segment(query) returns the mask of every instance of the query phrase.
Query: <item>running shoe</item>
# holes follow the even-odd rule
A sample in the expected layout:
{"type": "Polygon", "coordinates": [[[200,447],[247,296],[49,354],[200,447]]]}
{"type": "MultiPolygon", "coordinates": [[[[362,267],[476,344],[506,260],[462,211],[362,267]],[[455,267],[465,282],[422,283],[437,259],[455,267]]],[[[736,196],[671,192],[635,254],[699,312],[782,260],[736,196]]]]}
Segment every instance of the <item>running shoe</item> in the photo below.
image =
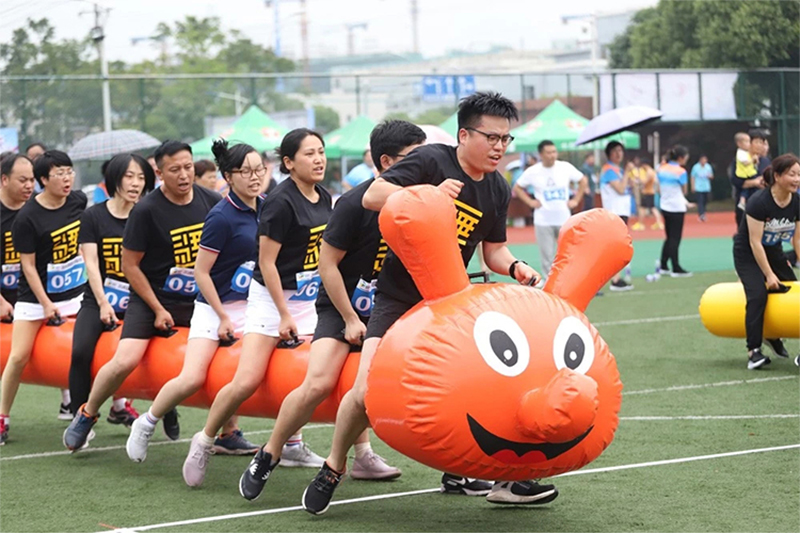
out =
{"type": "Polygon", "coordinates": [[[213,450],[214,454],[219,455],[253,455],[259,450],[259,446],[248,441],[243,435],[242,431],[238,429],[228,434],[218,436],[214,441],[213,450]]]}
{"type": "Polygon", "coordinates": [[[771,360],[761,352],[761,351],[758,347],[750,352],[747,366],[748,370],[754,370],[770,364],[771,360]]]}
{"type": "Polygon", "coordinates": [[[355,457],[350,474],[353,479],[362,480],[391,480],[399,477],[403,474],[400,469],[387,464],[383,458],[371,450],[361,458],[355,457]]]}
{"type": "Polygon", "coordinates": [[[240,478],[239,485],[239,493],[246,499],[250,501],[257,499],[260,495],[273,470],[280,461],[280,459],[274,463],[272,461],[272,455],[260,448],[240,478]]]}
{"type": "Polygon", "coordinates": [[[147,423],[146,417],[141,417],[134,420],[132,424],[130,433],[126,443],[126,451],[129,458],[135,462],[143,462],[146,458],[149,443],[155,431],[155,427],[147,423]]]}
{"type": "Polygon", "coordinates": [[[324,463],[324,459],[310,450],[310,449],[304,441],[299,444],[290,446],[285,444],[283,447],[281,457],[281,466],[290,467],[298,467],[321,468],[324,463]]]}
{"type": "Polygon", "coordinates": [[[776,356],[784,358],[789,358],[790,356],[781,339],[765,339],[767,344],[776,356]]]}
{"type": "Polygon", "coordinates": [[[212,446],[207,446],[202,443],[202,430],[194,435],[191,441],[189,452],[183,466],[182,472],[185,483],[191,487],[196,487],[201,485],[204,480],[208,464],[209,457],[212,452],[212,446]]]}
{"type": "Polygon", "coordinates": [[[334,491],[344,477],[344,472],[339,473],[330,468],[326,462],[323,462],[323,466],[312,481],[304,491],[302,499],[302,506],[308,512],[315,515],[323,514],[329,507],[334,491]]]}
{"type": "Polygon", "coordinates": [[[70,405],[62,403],[61,402],[57,416],[57,419],[61,420],[70,421],[74,418],[70,408],[70,405]]]}
{"type": "Polygon", "coordinates": [[[486,498],[490,503],[505,504],[530,504],[537,505],[551,502],[558,496],[558,492],[554,485],[540,485],[537,481],[532,481],[509,482],[496,482],[486,498]]]}
{"type": "Polygon", "coordinates": [[[162,420],[164,432],[169,439],[173,441],[178,440],[180,436],[180,427],[178,419],[178,413],[176,408],[174,408],[165,414],[162,420]]]}
{"type": "Polygon", "coordinates": [[[457,476],[447,473],[443,473],[441,480],[440,492],[446,494],[450,494],[470,496],[485,496],[489,494],[492,489],[492,483],[486,481],[457,476]]]}
{"type": "Polygon", "coordinates": [[[64,446],[73,452],[77,451],[83,448],[87,441],[92,428],[98,419],[97,415],[90,417],[84,412],[85,404],[80,407],[78,412],[70,424],[64,432],[62,439],[64,446]]]}

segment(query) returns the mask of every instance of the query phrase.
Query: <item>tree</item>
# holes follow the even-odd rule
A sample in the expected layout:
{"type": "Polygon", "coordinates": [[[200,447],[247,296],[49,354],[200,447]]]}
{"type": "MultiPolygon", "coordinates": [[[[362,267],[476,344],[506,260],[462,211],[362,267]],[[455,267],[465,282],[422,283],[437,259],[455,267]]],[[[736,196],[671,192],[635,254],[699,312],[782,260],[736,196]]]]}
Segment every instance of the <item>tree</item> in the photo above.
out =
{"type": "Polygon", "coordinates": [[[455,109],[453,106],[445,106],[428,110],[418,115],[417,116],[414,121],[417,124],[424,124],[439,125],[445,121],[454,113],[455,109]]]}
{"type": "Polygon", "coordinates": [[[317,130],[323,133],[327,133],[340,127],[340,116],[335,110],[326,106],[319,105],[314,106],[316,127],[317,130]]]}

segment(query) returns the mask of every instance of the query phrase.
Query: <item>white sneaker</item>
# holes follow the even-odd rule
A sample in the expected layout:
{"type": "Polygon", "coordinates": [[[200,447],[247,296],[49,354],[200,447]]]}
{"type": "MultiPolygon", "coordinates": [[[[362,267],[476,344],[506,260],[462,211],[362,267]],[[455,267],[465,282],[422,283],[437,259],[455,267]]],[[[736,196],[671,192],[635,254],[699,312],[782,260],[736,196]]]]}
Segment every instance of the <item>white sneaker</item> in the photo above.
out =
{"type": "Polygon", "coordinates": [[[201,441],[202,431],[195,434],[191,441],[189,453],[184,463],[182,472],[184,480],[188,486],[194,487],[199,486],[203,483],[207,468],[209,457],[212,452],[212,446],[205,446],[201,441]]]}
{"type": "Polygon", "coordinates": [[[149,442],[153,435],[155,430],[155,426],[149,426],[146,422],[146,415],[141,415],[132,424],[130,433],[126,443],[126,451],[129,458],[135,462],[142,462],[146,459],[149,442]]]}
{"type": "Polygon", "coordinates": [[[292,446],[286,445],[283,446],[280,462],[280,466],[287,467],[298,467],[321,468],[324,463],[324,459],[310,450],[306,443],[302,442],[301,444],[292,446]]]}

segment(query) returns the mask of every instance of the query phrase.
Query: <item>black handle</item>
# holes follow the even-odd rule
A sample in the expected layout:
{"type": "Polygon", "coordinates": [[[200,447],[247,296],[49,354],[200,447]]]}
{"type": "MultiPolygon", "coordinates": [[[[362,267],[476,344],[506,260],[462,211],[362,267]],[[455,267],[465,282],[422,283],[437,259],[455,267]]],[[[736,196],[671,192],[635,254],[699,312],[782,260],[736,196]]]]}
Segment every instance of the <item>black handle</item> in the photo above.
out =
{"type": "Polygon", "coordinates": [[[769,293],[767,294],[776,294],[774,293],[782,294],[788,292],[791,288],[790,286],[779,283],[778,288],[776,289],[769,288],[767,292],[769,293]]]}
{"type": "Polygon", "coordinates": [[[488,272],[482,271],[480,272],[473,273],[469,274],[468,272],[468,277],[470,281],[482,278],[484,284],[485,283],[489,283],[490,281],[490,273],[488,272]]]}
{"type": "Polygon", "coordinates": [[[119,327],[119,323],[115,322],[110,322],[112,323],[105,323],[104,326],[103,331],[106,332],[112,332],[118,328],[119,327]]]}
{"type": "Polygon", "coordinates": [[[305,339],[300,339],[294,334],[292,334],[292,339],[288,340],[281,340],[276,347],[286,349],[292,349],[296,348],[305,342],[305,339]]]}
{"type": "Polygon", "coordinates": [[[156,329],[156,331],[155,335],[161,337],[165,338],[169,338],[176,334],[178,330],[174,328],[169,328],[171,329],[164,330],[160,329],[156,329]]]}
{"type": "Polygon", "coordinates": [[[59,315],[56,315],[56,316],[49,319],[46,323],[47,326],[56,327],[60,326],[66,322],[66,320],[59,315]]]}
{"type": "Polygon", "coordinates": [[[230,335],[222,339],[221,337],[219,340],[219,347],[229,347],[235,344],[239,339],[239,338],[232,335],[230,335]]]}

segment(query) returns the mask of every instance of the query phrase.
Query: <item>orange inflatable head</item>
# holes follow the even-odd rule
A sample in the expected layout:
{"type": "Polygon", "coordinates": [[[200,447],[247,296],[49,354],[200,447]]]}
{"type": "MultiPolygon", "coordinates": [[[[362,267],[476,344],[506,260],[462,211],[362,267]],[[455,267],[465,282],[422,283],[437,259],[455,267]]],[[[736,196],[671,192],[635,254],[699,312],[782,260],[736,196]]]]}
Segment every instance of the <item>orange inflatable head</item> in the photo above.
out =
{"type": "Polygon", "coordinates": [[[614,356],[582,312],[601,286],[631,260],[632,243],[622,220],[599,208],[572,217],[560,232],[557,256],[544,291],[513,284],[469,285],[456,240],[456,213],[452,201],[434,186],[404,188],[390,197],[379,218],[384,238],[412,275],[424,300],[403,316],[384,336],[370,367],[366,400],[367,413],[377,435],[396,450],[436,469],[465,476],[493,480],[520,480],[547,477],[582,467],[599,456],[611,442],[618,423],[622,387],[614,356]]]}

